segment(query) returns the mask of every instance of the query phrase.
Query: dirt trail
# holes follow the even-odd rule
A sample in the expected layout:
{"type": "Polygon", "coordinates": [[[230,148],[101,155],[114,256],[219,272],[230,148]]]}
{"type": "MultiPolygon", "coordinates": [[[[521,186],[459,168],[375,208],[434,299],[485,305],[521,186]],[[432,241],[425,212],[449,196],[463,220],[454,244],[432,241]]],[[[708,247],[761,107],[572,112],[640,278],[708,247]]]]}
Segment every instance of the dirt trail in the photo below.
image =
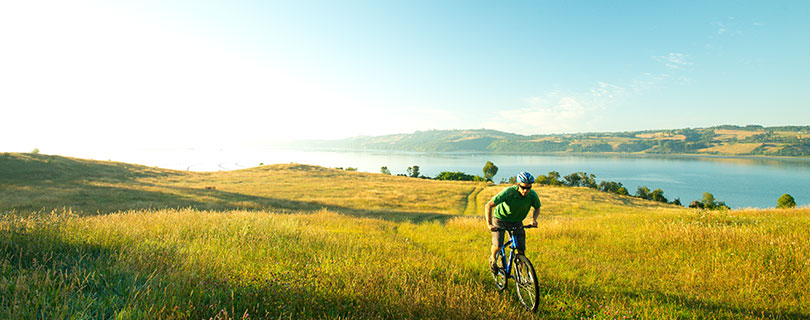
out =
{"type": "Polygon", "coordinates": [[[463,209],[462,214],[467,215],[475,215],[478,213],[477,202],[478,204],[477,198],[480,193],[486,188],[484,187],[474,187],[473,189],[467,197],[464,210],[463,209]]]}

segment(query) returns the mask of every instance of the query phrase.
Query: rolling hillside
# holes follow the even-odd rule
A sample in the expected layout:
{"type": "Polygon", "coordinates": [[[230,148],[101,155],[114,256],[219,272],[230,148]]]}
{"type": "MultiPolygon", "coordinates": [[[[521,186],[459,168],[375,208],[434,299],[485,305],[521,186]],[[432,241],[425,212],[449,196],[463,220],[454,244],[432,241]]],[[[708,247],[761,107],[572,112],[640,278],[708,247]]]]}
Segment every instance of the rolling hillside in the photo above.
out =
{"type": "Polygon", "coordinates": [[[0,318],[155,319],[291,319],[295,318],[394,319],[440,318],[444,319],[541,318],[579,319],[650,318],[795,319],[810,317],[810,255],[810,210],[699,211],[580,188],[536,187],[543,204],[539,228],[528,231],[527,255],[535,262],[541,285],[541,305],[536,315],[521,311],[512,288],[500,294],[493,288],[486,264],[490,240],[481,218],[482,204],[504,187],[472,183],[426,180],[338,170],[297,164],[273,165],[234,171],[203,173],[166,170],[129,164],[40,155],[7,153],[0,157],[0,318]]]}
{"type": "Polygon", "coordinates": [[[331,141],[307,141],[295,143],[299,146],[306,146],[314,148],[339,148],[363,150],[387,150],[429,152],[544,152],[563,153],[567,152],[588,153],[696,154],[701,155],[728,155],[733,156],[748,155],[787,156],[810,156],[810,127],[791,126],[779,127],[746,126],[744,127],[727,125],[708,128],[695,128],[630,132],[541,135],[526,136],[490,130],[442,130],[420,131],[410,134],[402,134],[373,137],[357,137],[348,139],[331,141]]]}

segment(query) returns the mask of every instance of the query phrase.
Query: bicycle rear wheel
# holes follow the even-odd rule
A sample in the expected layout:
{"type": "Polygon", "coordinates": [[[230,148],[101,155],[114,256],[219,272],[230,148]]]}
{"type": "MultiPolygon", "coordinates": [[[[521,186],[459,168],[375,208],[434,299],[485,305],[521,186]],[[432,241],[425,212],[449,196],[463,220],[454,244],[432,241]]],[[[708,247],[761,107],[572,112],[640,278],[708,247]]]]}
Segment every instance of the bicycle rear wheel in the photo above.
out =
{"type": "Polygon", "coordinates": [[[521,303],[526,309],[533,312],[537,310],[538,304],[539,286],[534,268],[528,258],[522,255],[518,255],[515,260],[515,280],[517,293],[521,303]]]}
{"type": "Polygon", "coordinates": [[[507,281],[506,268],[504,264],[505,259],[501,251],[498,251],[495,258],[496,260],[497,271],[492,270],[492,275],[495,282],[495,285],[498,291],[503,291],[507,286],[507,281]]]}

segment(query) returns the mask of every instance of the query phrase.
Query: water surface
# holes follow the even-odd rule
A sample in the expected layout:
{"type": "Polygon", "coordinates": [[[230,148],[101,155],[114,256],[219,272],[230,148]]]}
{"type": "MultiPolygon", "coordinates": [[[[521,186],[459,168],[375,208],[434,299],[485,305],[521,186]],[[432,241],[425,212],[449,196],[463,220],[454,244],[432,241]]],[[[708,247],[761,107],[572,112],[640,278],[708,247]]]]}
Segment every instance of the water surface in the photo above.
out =
{"type": "Polygon", "coordinates": [[[417,165],[423,175],[432,177],[443,171],[461,171],[468,174],[483,175],[482,169],[486,161],[493,161],[499,168],[495,181],[514,176],[520,171],[528,171],[536,175],[557,171],[563,176],[580,171],[595,174],[598,181],[607,180],[621,182],[632,195],[639,186],[646,186],[651,190],[661,188],[668,199],[679,198],[683,204],[702,198],[703,192],[711,192],[718,201],[724,201],[733,208],[757,207],[762,208],[775,207],[778,198],[785,193],[791,194],[796,200],[798,206],[810,205],[810,159],[739,158],[672,156],[600,155],[560,155],[456,153],[375,152],[365,151],[316,151],[280,149],[154,149],[123,155],[94,157],[181,170],[204,171],[232,170],[258,166],[259,164],[298,163],[332,167],[352,167],[364,172],[380,172],[381,166],[386,166],[394,174],[405,174],[408,167],[417,165]]]}

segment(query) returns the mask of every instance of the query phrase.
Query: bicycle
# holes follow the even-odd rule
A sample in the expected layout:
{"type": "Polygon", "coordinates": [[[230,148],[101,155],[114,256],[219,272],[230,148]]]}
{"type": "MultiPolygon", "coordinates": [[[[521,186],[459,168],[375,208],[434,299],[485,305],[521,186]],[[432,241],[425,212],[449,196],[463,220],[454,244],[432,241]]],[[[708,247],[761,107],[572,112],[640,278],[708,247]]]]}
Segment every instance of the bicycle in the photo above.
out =
{"type": "Polygon", "coordinates": [[[495,256],[497,271],[492,271],[493,278],[497,289],[500,293],[505,290],[509,279],[514,277],[515,281],[517,294],[522,305],[528,310],[534,312],[537,310],[538,304],[539,286],[534,268],[529,259],[524,255],[519,255],[515,253],[517,246],[517,239],[513,232],[521,228],[536,228],[536,226],[527,225],[509,228],[498,228],[498,231],[505,231],[509,232],[510,240],[500,247],[495,256]],[[507,246],[510,250],[508,259],[506,253],[507,246]],[[512,267],[514,266],[514,275],[512,275],[512,267]]]}

